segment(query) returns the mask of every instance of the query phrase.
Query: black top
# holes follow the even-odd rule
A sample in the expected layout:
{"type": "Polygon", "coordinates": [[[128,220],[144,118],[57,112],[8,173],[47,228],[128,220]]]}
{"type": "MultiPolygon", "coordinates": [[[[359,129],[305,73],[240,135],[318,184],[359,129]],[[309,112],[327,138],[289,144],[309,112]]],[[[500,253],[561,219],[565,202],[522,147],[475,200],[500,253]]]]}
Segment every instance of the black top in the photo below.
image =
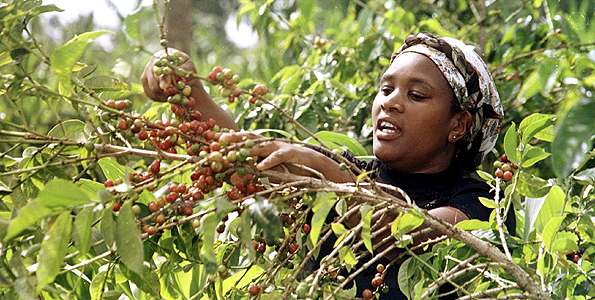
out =
{"type": "MultiPolygon", "coordinates": [[[[373,171],[369,176],[378,182],[398,187],[405,191],[418,206],[427,210],[439,207],[452,207],[460,210],[470,219],[477,219],[483,221],[488,221],[492,210],[486,207],[479,201],[478,197],[494,199],[494,193],[488,184],[462,175],[459,167],[454,164],[442,172],[429,174],[405,173],[394,171],[375,158],[368,161],[358,160],[350,153],[344,151],[343,156],[356,165],[363,171],[373,171]]],[[[393,265],[387,272],[384,278],[384,282],[389,288],[389,294],[380,293],[380,299],[408,299],[400,291],[397,281],[399,265],[393,265]]],[[[362,271],[355,279],[357,286],[357,296],[361,297],[364,289],[376,290],[370,283],[376,273],[375,264],[367,270],[362,271]]],[[[323,244],[318,258],[322,258],[332,251],[336,238],[333,235],[323,244]]],[[[506,225],[510,233],[514,231],[516,223],[512,209],[506,220],[506,225]]],[[[318,268],[318,261],[314,261],[312,266],[314,270],[318,268]]],[[[379,263],[387,264],[388,260],[383,258],[379,263]]],[[[356,268],[358,268],[368,260],[364,259],[356,268]]],[[[348,288],[353,285],[349,283],[348,288]]]]}

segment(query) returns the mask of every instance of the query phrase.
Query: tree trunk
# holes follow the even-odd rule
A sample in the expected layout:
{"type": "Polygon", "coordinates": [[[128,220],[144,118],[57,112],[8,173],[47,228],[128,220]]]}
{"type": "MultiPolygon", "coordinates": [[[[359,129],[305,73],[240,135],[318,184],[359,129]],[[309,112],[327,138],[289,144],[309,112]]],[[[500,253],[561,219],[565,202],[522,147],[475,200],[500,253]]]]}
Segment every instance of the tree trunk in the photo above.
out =
{"type": "Polygon", "coordinates": [[[193,30],[192,29],[192,6],[190,0],[172,0],[168,6],[168,10],[165,22],[165,30],[166,38],[169,42],[169,45],[184,52],[189,53],[190,51],[193,30]]]}

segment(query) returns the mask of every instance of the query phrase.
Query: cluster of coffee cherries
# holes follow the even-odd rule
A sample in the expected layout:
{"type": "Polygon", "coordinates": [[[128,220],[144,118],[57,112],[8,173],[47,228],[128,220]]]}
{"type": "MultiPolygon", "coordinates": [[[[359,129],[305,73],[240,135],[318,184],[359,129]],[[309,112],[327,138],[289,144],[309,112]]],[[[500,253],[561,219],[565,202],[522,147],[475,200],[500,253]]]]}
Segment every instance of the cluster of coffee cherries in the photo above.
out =
{"type": "Polygon", "coordinates": [[[586,261],[590,261],[590,257],[588,256],[584,256],[584,254],[586,250],[585,248],[581,248],[577,251],[572,251],[566,255],[566,258],[576,264],[578,264],[581,258],[586,261]]]}
{"type": "Polygon", "coordinates": [[[506,182],[508,182],[512,180],[514,175],[513,170],[518,169],[518,166],[510,161],[506,155],[507,154],[502,154],[500,158],[500,160],[495,161],[493,165],[496,170],[495,171],[494,175],[498,178],[500,178],[506,182]]]}
{"type": "MultiPolygon", "coordinates": [[[[372,286],[376,288],[381,290],[386,295],[389,291],[389,287],[383,283],[383,274],[385,271],[385,266],[382,264],[378,264],[376,267],[377,272],[374,277],[371,281],[372,286]]],[[[371,299],[373,296],[374,292],[373,292],[369,289],[365,289],[362,294],[363,299],[371,299]]]]}
{"type": "MultiPolygon", "coordinates": [[[[211,84],[216,85],[220,85],[218,89],[221,96],[227,98],[228,102],[231,103],[235,102],[240,96],[243,92],[242,89],[235,87],[234,85],[239,82],[240,79],[238,75],[233,72],[232,70],[227,68],[223,69],[216,65],[208,75],[208,79],[211,84]]],[[[267,87],[262,84],[256,84],[252,90],[248,99],[251,104],[257,104],[259,97],[266,95],[267,91],[267,87]]]]}

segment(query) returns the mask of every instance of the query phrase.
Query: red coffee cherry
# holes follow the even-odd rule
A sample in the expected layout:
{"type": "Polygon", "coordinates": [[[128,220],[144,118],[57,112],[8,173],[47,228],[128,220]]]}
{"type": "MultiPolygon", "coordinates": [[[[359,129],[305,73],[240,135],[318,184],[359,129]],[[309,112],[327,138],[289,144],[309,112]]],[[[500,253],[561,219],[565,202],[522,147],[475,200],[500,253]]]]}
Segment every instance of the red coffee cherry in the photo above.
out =
{"type": "Polygon", "coordinates": [[[375,276],[372,280],[371,282],[373,287],[379,287],[381,284],[382,286],[383,280],[381,276],[375,276]]]}
{"type": "Polygon", "coordinates": [[[505,173],[504,171],[503,177],[502,177],[504,181],[508,182],[508,181],[512,180],[513,176],[513,173],[510,171],[506,171],[505,173]]]}
{"type": "Polygon", "coordinates": [[[120,210],[121,206],[121,204],[117,202],[115,202],[113,206],[113,210],[114,212],[118,212],[120,210]]]}
{"type": "Polygon", "coordinates": [[[363,298],[366,299],[372,299],[373,295],[372,291],[369,289],[365,289],[362,294],[363,298]]]}
{"type": "Polygon", "coordinates": [[[259,294],[260,292],[260,287],[259,287],[255,285],[251,286],[250,286],[249,290],[249,294],[252,296],[255,296],[259,294]]]}

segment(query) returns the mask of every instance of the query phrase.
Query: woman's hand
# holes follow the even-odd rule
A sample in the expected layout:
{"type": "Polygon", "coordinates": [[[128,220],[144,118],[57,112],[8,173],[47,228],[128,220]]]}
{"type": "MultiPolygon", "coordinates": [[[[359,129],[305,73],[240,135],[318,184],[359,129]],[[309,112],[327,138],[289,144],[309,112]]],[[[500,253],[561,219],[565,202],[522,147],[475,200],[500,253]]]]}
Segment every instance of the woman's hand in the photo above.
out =
{"type": "MultiPolygon", "coordinates": [[[[153,55],[147,64],[141,77],[144,91],[147,96],[151,99],[158,102],[163,102],[167,101],[167,97],[164,91],[170,88],[175,87],[177,80],[180,77],[173,74],[169,75],[161,74],[163,75],[156,75],[153,70],[156,61],[163,57],[167,57],[165,50],[161,50],[153,55]]],[[[196,74],[196,68],[194,64],[187,54],[182,52],[179,52],[183,62],[179,67],[187,71],[196,74]]],[[[203,89],[202,85],[199,80],[192,77],[185,82],[194,89],[197,88],[203,89]]],[[[168,54],[179,50],[176,50],[168,47],[168,54]]]]}
{"type": "MultiPolygon", "coordinates": [[[[195,102],[193,109],[199,111],[202,115],[204,121],[212,117],[220,127],[227,128],[235,130],[239,129],[232,116],[221,108],[210,96],[205,90],[200,79],[191,76],[186,79],[186,84],[191,87],[191,94],[190,96],[194,98],[195,102]]],[[[174,88],[179,78],[177,75],[156,75],[153,70],[156,61],[162,57],[166,56],[166,52],[162,50],[153,55],[145,68],[141,78],[145,94],[154,101],[163,102],[167,101],[167,96],[165,91],[171,88],[174,88]]],[[[183,62],[178,67],[193,74],[197,72],[195,65],[187,54],[180,52],[180,56],[183,62]]],[[[172,53],[176,49],[168,48],[168,53],[172,53]]]]}
{"type": "MultiPolygon", "coordinates": [[[[269,170],[279,168],[282,163],[301,165],[316,171],[323,175],[326,179],[335,182],[348,182],[352,181],[350,175],[345,171],[340,171],[338,163],[325,155],[313,149],[275,140],[258,142],[250,149],[250,155],[256,157],[260,158],[256,166],[257,170],[269,170]]],[[[252,133],[242,132],[238,133],[223,134],[228,138],[231,143],[238,143],[250,139],[257,141],[266,138],[252,133]]],[[[290,165],[286,166],[292,173],[304,176],[317,176],[314,173],[309,171],[305,168],[293,167],[290,165]]]]}

